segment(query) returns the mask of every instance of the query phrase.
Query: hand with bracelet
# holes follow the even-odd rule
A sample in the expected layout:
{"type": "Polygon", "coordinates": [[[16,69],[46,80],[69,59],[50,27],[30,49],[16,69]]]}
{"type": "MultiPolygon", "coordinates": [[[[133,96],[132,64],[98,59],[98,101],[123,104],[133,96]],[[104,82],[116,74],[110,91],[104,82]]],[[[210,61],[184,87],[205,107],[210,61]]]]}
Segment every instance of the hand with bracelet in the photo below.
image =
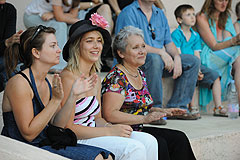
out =
{"type": "Polygon", "coordinates": [[[146,124],[148,124],[154,121],[159,120],[159,119],[164,117],[168,115],[167,114],[163,112],[152,111],[154,112],[149,112],[148,114],[144,116],[141,123],[146,124]]]}
{"type": "Polygon", "coordinates": [[[131,126],[123,124],[114,124],[114,125],[111,123],[110,122],[106,122],[103,127],[106,127],[107,133],[107,135],[112,136],[128,137],[128,138],[130,137],[133,130],[131,127],[131,126]]]}
{"type": "Polygon", "coordinates": [[[234,37],[233,36],[230,40],[232,46],[240,45],[240,33],[238,34],[234,37]]]}

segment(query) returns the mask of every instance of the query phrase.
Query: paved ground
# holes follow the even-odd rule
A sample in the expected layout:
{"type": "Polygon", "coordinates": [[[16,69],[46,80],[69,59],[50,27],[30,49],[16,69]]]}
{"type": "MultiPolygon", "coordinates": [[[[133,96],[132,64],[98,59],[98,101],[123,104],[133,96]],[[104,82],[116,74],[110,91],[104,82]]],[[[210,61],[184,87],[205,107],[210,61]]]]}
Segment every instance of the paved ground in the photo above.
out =
{"type": "Polygon", "coordinates": [[[240,132],[240,128],[239,126],[240,122],[240,118],[234,120],[226,118],[227,117],[215,117],[209,114],[202,114],[202,118],[198,120],[167,120],[167,125],[163,126],[156,126],[158,127],[169,128],[173,129],[177,129],[185,132],[190,139],[192,139],[209,136],[217,135],[221,135],[226,133],[239,132],[240,132]]]}

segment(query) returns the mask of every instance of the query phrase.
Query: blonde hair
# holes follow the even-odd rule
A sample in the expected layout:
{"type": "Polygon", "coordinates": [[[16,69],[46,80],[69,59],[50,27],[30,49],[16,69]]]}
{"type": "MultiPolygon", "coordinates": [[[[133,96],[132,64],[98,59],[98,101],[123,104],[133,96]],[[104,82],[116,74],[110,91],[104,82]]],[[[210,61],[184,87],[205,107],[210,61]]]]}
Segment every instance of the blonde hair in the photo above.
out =
{"type": "MultiPolygon", "coordinates": [[[[214,13],[216,10],[216,9],[214,5],[214,0],[205,0],[205,1],[202,8],[200,12],[207,15],[207,16],[211,21],[211,25],[213,25],[213,21],[217,19],[214,17],[214,13]]],[[[218,19],[219,19],[218,23],[218,27],[221,29],[225,29],[225,27],[229,14],[230,16],[231,6],[232,0],[228,0],[228,4],[226,10],[223,12],[221,12],[218,19]]]]}
{"type": "MultiPolygon", "coordinates": [[[[83,35],[82,35],[77,39],[73,42],[73,43],[69,45],[69,57],[66,69],[74,73],[80,73],[80,62],[79,60],[81,55],[80,50],[80,45],[83,35]]],[[[101,61],[101,57],[99,57],[98,61],[95,62],[92,66],[90,70],[90,74],[97,73],[95,72],[100,72],[102,63],[101,61]]],[[[103,37],[99,31],[97,31],[101,37],[103,43],[102,44],[103,46],[104,42],[103,37]]],[[[90,32],[92,32],[91,30],[90,32]]]]}

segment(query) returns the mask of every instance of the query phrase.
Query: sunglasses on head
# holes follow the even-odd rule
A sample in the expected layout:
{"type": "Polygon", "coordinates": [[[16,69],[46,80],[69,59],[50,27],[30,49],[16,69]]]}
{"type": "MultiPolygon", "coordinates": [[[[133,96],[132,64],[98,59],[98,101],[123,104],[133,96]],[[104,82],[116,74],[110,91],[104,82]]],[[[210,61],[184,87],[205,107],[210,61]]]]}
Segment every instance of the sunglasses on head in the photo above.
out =
{"type": "Polygon", "coordinates": [[[35,39],[40,32],[45,30],[46,29],[48,28],[42,25],[39,25],[33,35],[31,39],[31,42],[35,39]]]}
{"type": "Polygon", "coordinates": [[[154,33],[154,29],[151,25],[150,23],[149,25],[149,30],[150,30],[152,35],[152,39],[155,40],[156,36],[155,31],[154,33]]]}

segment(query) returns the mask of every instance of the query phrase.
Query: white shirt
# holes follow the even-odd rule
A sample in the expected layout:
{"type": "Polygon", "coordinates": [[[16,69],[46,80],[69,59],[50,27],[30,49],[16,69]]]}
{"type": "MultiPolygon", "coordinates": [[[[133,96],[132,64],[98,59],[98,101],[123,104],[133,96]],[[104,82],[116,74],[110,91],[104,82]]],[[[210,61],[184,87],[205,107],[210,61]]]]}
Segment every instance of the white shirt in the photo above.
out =
{"type": "MultiPolygon", "coordinates": [[[[53,10],[52,5],[61,6],[63,7],[63,11],[66,12],[67,12],[71,9],[71,5],[69,7],[64,5],[62,2],[62,0],[49,0],[49,3],[44,0],[32,0],[32,1],[26,8],[25,13],[29,15],[33,14],[37,14],[41,17],[44,13],[48,12],[52,12],[53,10]]],[[[70,4],[72,4],[72,0],[68,0],[69,5],[70,4]]]]}

